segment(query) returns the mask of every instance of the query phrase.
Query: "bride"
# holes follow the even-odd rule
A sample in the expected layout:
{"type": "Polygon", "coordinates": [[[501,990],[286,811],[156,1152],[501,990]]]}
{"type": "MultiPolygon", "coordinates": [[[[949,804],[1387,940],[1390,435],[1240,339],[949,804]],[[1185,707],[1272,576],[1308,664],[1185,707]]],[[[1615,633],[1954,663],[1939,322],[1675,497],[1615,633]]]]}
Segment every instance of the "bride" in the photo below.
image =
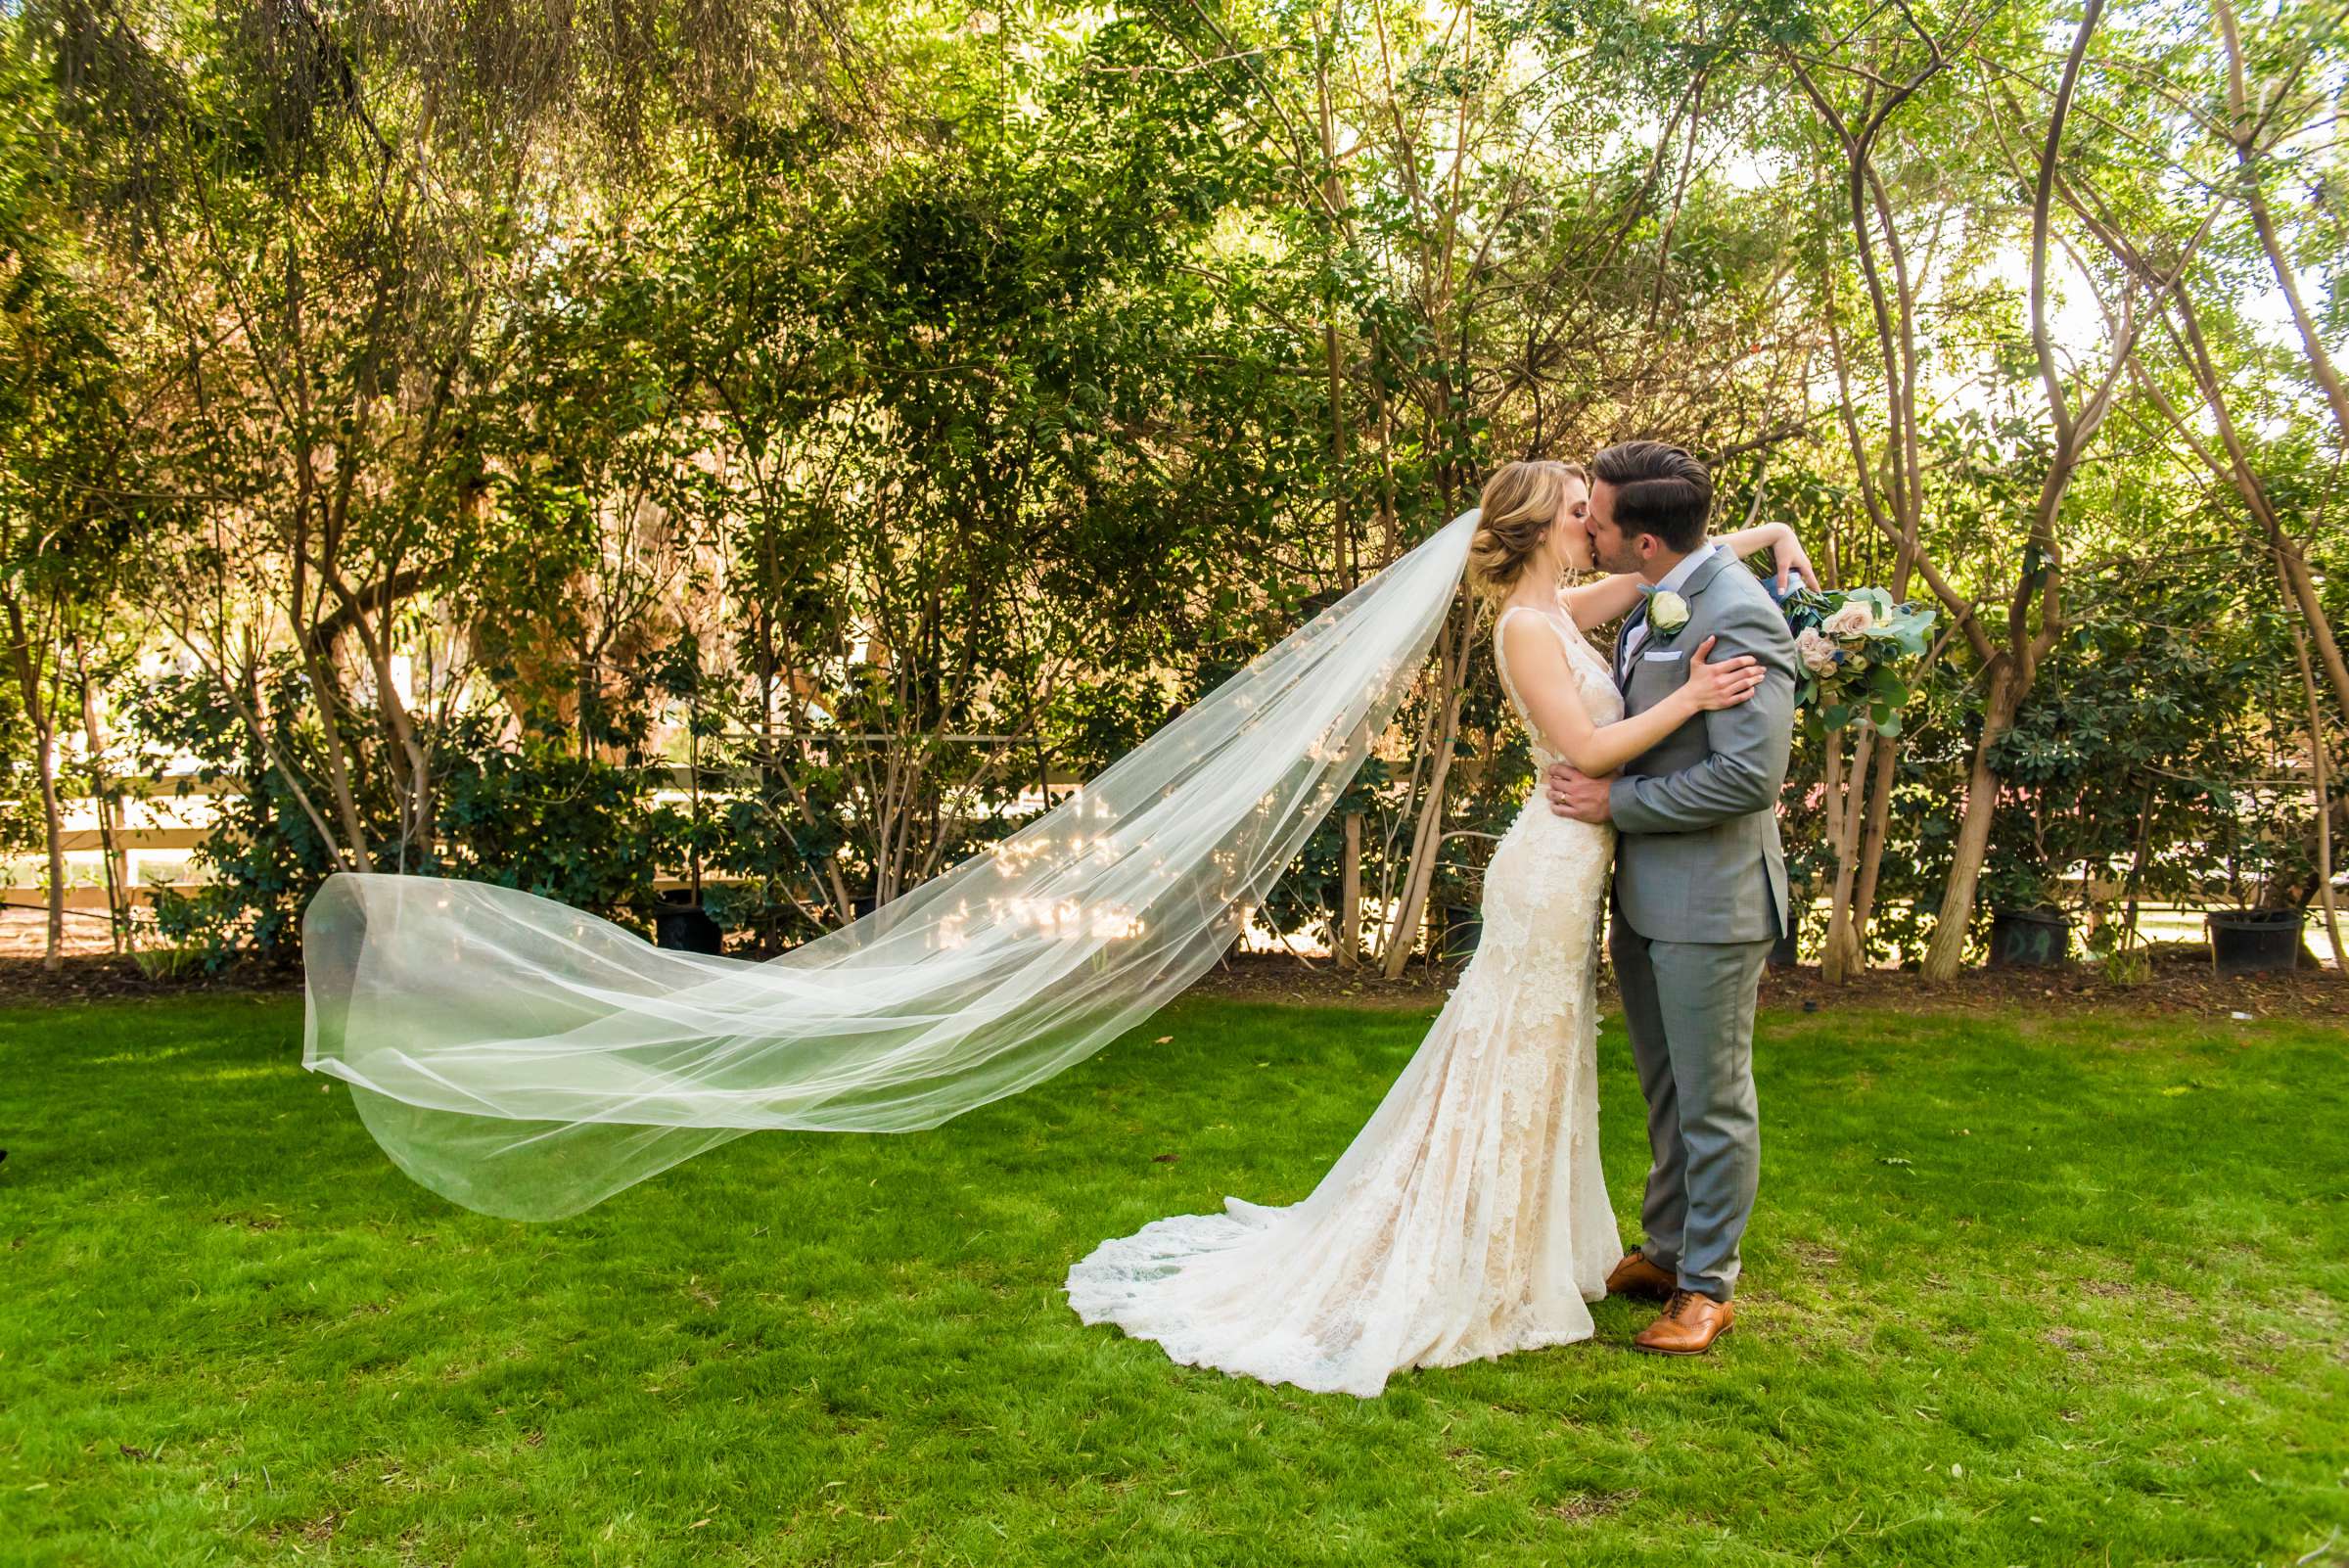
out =
{"type": "MultiPolygon", "coordinates": [[[[1589,1338],[1593,1302],[1623,1254],[1600,1165],[1597,1140],[1595,968],[1614,829],[1555,814],[1536,790],[1499,842],[1484,874],[1481,943],[1422,1044],[1355,1140],[1305,1200],[1281,1209],[1226,1198],[1224,1214],[1174,1216],[1104,1244],[1069,1269],[1065,1290],[1080,1317],[1158,1342],[1174,1360],[1314,1390],[1372,1396],[1401,1368],[1448,1365],[1589,1338]]],[[[1745,702],[1764,675],[1749,656],[1707,664],[1711,638],[1692,652],[1686,683],[1667,701],[1627,721],[1608,661],[1584,635],[1635,604],[1638,578],[1621,575],[1570,587],[1568,577],[1592,571],[1588,474],[1577,465],[1539,460],[1505,465],[1486,484],[1465,568],[1472,587],[1498,610],[1493,641],[1501,687],[1532,739],[1538,775],[1560,760],[1592,776],[1611,774],[1700,712],[1745,702]]],[[[1724,538],[1739,556],[1793,540],[1781,524],[1724,538]]]]}

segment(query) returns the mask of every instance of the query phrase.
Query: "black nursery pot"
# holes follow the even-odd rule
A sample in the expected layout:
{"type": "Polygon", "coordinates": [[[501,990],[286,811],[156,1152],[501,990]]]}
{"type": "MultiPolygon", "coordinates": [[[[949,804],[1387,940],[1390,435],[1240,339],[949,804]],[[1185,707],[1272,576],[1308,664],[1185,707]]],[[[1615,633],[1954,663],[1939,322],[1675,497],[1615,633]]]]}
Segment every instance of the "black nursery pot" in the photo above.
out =
{"type": "Polygon", "coordinates": [[[1447,905],[1443,909],[1444,923],[1438,952],[1445,962],[1462,962],[1474,952],[1481,935],[1481,921],[1478,910],[1465,906],[1447,905]]]}
{"type": "Polygon", "coordinates": [[[2214,967],[2219,974],[2288,971],[2296,967],[2302,943],[2304,914],[2298,909],[2261,909],[2212,912],[2206,916],[2211,938],[2214,967]]]}
{"type": "Polygon", "coordinates": [[[654,917],[656,947],[716,955],[722,951],[722,930],[702,905],[692,900],[688,890],[672,890],[665,894],[654,917]]]}
{"type": "Polygon", "coordinates": [[[1989,967],[2059,968],[2069,961],[2072,918],[2058,910],[1994,908],[1990,942],[1989,967]]]}
{"type": "Polygon", "coordinates": [[[1792,932],[1785,932],[1775,939],[1767,958],[1768,966],[1774,969],[1791,969],[1799,964],[1799,951],[1797,936],[1792,932]]]}

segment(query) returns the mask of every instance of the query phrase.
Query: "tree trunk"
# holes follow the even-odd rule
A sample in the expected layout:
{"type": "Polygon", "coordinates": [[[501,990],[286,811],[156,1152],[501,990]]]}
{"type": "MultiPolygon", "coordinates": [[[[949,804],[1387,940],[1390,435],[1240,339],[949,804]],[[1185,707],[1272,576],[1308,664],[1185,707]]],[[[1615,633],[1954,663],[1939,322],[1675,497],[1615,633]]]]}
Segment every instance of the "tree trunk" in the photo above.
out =
{"type": "Polygon", "coordinates": [[[12,593],[4,602],[9,631],[8,657],[19,685],[26,720],[33,727],[48,862],[47,930],[43,968],[52,972],[61,968],[66,884],[62,809],[57,788],[55,706],[42,700],[39,657],[34,652],[22,602],[12,593]]]}
{"type": "Polygon", "coordinates": [[[56,730],[53,722],[36,722],[36,744],[47,848],[49,882],[47,901],[46,940],[43,968],[53,972],[61,968],[67,883],[67,868],[63,844],[64,827],[57,782],[56,730]]]}
{"type": "Polygon", "coordinates": [[[2011,728],[2022,696],[2010,655],[2002,654],[1991,668],[1991,686],[1981,736],[1974,753],[1952,867],[1931,939],[1921,966],[1922,978],[1939,982],[1953,980],[1961,966],[1980,875],[1985,861],[1997,811],[2000,782],[1989,761],[1994,747],[2011,728]]]}
{"type": "MultiPolygon", "coordinates": [[[[2332,890],[2333,857],[2327,738],[2306,634],[2299,623],[2286,620],[2291,628],[2306,709],[2317,837],[2317,887],[2337,970],[2349,974],[2349,947],[2344,947],[2335,898],[2332,890]]],[[[2290,582],[2278,559],[2279,577],[2289,598],[2290,582]]]]}
{"type": "MultiPolygon", "coordinates": [[[[1840,842],[1848,793],[1844,754],[1846,731],[1837,730],[1827,733],[1824,741],[1821,777],[1821,845],[1831,856],[1840,842]]],[[[1822,954],[1822,973],[1825,966],[1822,954]]]]}
{"type": "Polygon", "coordinates": [[[1860,948],[1860,961],[1865,967],[1866,934],[1870,931],[1888,832],[1890,804],[1897,767],[1899,740],[1878,736],[1873,774],[1867,798],[1867,814],[1863,840],[1859,885],[1854,900],[1853,927],[1860,948]]]}
{"type": "Polygon", "coordinates": [[[2138,384],[2171,427],[2212,471],[2228,481],[2237,491],[2279,562],[2293,600],[2299,607],[2317,658],[2344,714],[2349,714],[2349,668],[2324,608],[2321,592],[2297,542],[2287,533],[2237,429],[2216,364],[2209,353],[2191,299],[2174,280],[2168,290],[2178,308],[2178,322],[2185,361],[2209,411],[2225,456],[2223,460],[2186,421],[2149,374],[2138,366],[2138,384]]]}
{"type": "Polygon", "coordinates": [[[2283,534],[2271,514],[2268,520],[2269,542],[2277,553],[2293,599],[2302,612],[2302,623],[2344,714],[2349,714],[2349,669],[2322,601],[2321,593],[2306,560],[2295,544],[2283,534]]]}
{"type": "Polygon", "coordinates": [[[2124,916],[2127,941],[2136,942],[2139,934],[2142,884],[2147,854],[2155,786],[2148,782],[2143,796],[2134,841],[2131,867],[2124,885],[2125,909],[2124,916]]]}
{"type": "Polygon", "coordinates": [[[1342,880],[1335,958],[1339,969],[1352,970],[1359,966],[1360,943],[1362,818],[1359,812],[1348,812],[1343,817],[1342,880]]]}
{"type": "Polygon", "coordinates": [[[2245,208],[2299,334],[2309,365],[2326,398],[2344,439],[2349,439],[2349,396],[2304,301],[2293,267],[2265,198],[2258,168],[2258,125],[2246,94],[2245,60],[2237,19],[2229,0],[2217,0],[2215,12],[2228,61],[2228,91],[2231,121],[2226,135],[2234,152],[2245,208]]]}
{"type": "Polygon", "coordinates": [[[1860,734],[1844,780],[1844,804],[1836,818],[1836,835],[1830,845],[1835,866],[1828,930],[1822,956],[1822,977],[1831,984],[1841,984],[1863,963],[1863,951],[1854,919],[1856,887],[1859,869],[1858,837],[1872,776],[1870,765],[1877,739],[1872,729],[1860,734]]]}
{"type": "Polygon", "coordinates": [[[1471,638],[1455,615],[1447,623],[1437,665],[1441,686],[1437,695],[1440,716],[1431,757],[1431,771],[1415,825],[1404,893],[1389,935],[1383,972],[1388,979],[1400,978],[1413,948],[1432,881],[1436,854],[1442,839],[1443,809],[1456,734],[1471,638]]]}
{"type": "Polygon", "coordinates": [[[131,911],[127,855],[121,844],[127,829],[123,793],[108,778],[104,760],[106,745],[86,663],[86,651],[77,637],[75,647],[82,722],[89,751],[89,785],[96,808],[106,888],[108,896],[114,948],[117,953],[125,949],[130,931],[131,911]]]}
{"type": "MultiPolygon", "coordinates": [[[[299,537],[290,557],[289,618],[310,685],[320,726],[321,748],[327,768],[328,784],[345,841],[339,847],[321,819],[318,826],[342,868],[371,873],[374,869],[365,828],[357,809],[339,716],[342,702],[332,640],[321,636],[313,620],[306,552],[299,537]]],[[[256,679],[253,693],[252,731],[256,744],[260,744],[263,725],[256,679]]],[[[281,768],[298,794],[303,793],[290,766],[281,768]]],[[[230,675],[224,667],[217,674],[224,690],[231,690],[230,675]]],[[[247,675],[252,678],[255,666],[249,662],[247,675]]],[[[266,748],[274,761],[274,748],[266,748]]]]}
{"type": "MultiPolygon", "coordinates": [[[[1347,468],[1350,451],[1350,435],[1344,395],[1344,360],[1336,315],[1338,295],[1334,286],[1324,291],[1323,344],[1329,403],[1331,482],[1334,512],[1333,580],[1348,587],[1354,586],[1352,525],[1347,468]]],[[[1322,157],[1324,220],[1339,227],[1346,201],[1336,142],[1335,117],[1323,56],[1323,69],[1316,69],[1319,136],[1322,157]]]]}
{"type": "Polygon", "coordinates": [[[2067,396],[2048,319],[2047,262],[2050,210],[2065,121],[2090,40],[2103,10],[2103,0],[2087,0],[2052,102],[2035,188],[2029,296],[2031,334],[2055,440],[2032,519],[2028,546],[2007,610],[2006,647],[1987,663],[1991,682],[1981,737],[1975,752],[1949,882],[1921,968],[1926,980],[1953,980],[1961,965],[1978,884],[1998,811],[2000,784],[1989,759],[2035,684],[2041,663],[2056,645],[2063,627],[2064,560],[2058,530],[2061,506],[2071,481],[2112,405],[2113,393],[2131,362],[2138,329],[2136,314],[2125,305],[2107,365],[2076,408],[2067,396]],[[2030,625],[2036,598],[2039,625],[2030,625]]]}

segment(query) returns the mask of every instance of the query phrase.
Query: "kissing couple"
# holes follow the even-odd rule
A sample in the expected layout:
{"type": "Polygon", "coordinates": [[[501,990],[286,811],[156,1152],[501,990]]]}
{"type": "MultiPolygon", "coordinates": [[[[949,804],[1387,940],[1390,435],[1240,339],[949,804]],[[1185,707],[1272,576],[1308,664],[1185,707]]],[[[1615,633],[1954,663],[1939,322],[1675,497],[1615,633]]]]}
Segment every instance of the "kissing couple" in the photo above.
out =
{"type": "Polygon", "coordinates": [[[1732,1325],[1740,1245],[1758,1187],[1759,1127],[1751,1061],[1757,985],[1769,950],[1792,919],[1775,808],[1788,764],[1797,671],[1794,640],[1771,591],[1737,562],[1767,547],[1780,575],[1818,583],[1792,530],[1773,524],[1712,538],[1713,480],[1704,464],[1680,446],[1638,440],[1602,450],[1589,467],[1547,460],[1508,463],[1487,482],[1465,564],[1470,587],[1493,608],[1495,669],[1544,777],[1497,845],[1484,874],[1480,944],[1415,1054],[1348,1149],[1301,1203],[1273,1209],[1227,1197],[1224,1214],[1174,1216],[1104,1244],[1071,1268],[1065,1288],[1078,1314],[1158,1342],[1174,1360],[1311,1389],[1375,1396],[1391,1373],[1578,1342],[1594,1333],[1589,1303],[1616,1293],[1662,1303],[1633,1347],[1658,1355],[1702,1355],[1732,1325]],[[1623,1249],[1598,1157],[1596,972],[1603,919],[1645,1104],[1650,1152],[1637,1249],[1623,1249]],[[1610,657],[1589,634],[1619,623],[1610,657]]]}

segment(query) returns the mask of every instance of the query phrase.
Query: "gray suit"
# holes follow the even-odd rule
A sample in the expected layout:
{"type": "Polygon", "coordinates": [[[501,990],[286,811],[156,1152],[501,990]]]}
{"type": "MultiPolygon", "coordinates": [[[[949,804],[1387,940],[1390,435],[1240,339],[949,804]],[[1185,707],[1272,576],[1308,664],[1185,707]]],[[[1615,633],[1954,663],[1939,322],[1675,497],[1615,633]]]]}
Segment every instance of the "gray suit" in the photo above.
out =
{"type": "Polygon", "coordinates": [[[1645,611],[1634,615],[1617,646],[1617,674],[1629,715],[1642,713],[1685,681],[1690,651],[1718,635],[1713,661],[1747,653],[1762,662],[1767,677],[1748,703],[1700,715],[1623,768],[1611,788],[1610,810],[1619,831],[1611,951],[1648,1114],[1652,1161],[1643,1206],[1646,1255],[1686,1288],[1726,1301],[1731,1293],[1758,1177],[1758,1115],[1750,1066],[1756,989],[1770,946],[1789,920],[1788,887],[1774,810],[1790,756],[1796,657],[1785,620],[1761,582],[1721,549],[1696,567],[1679,591],[1689,607],[1688,623],[1666,639],[1653,631],[1627,659],[1623,644],[1645,611]]]}

